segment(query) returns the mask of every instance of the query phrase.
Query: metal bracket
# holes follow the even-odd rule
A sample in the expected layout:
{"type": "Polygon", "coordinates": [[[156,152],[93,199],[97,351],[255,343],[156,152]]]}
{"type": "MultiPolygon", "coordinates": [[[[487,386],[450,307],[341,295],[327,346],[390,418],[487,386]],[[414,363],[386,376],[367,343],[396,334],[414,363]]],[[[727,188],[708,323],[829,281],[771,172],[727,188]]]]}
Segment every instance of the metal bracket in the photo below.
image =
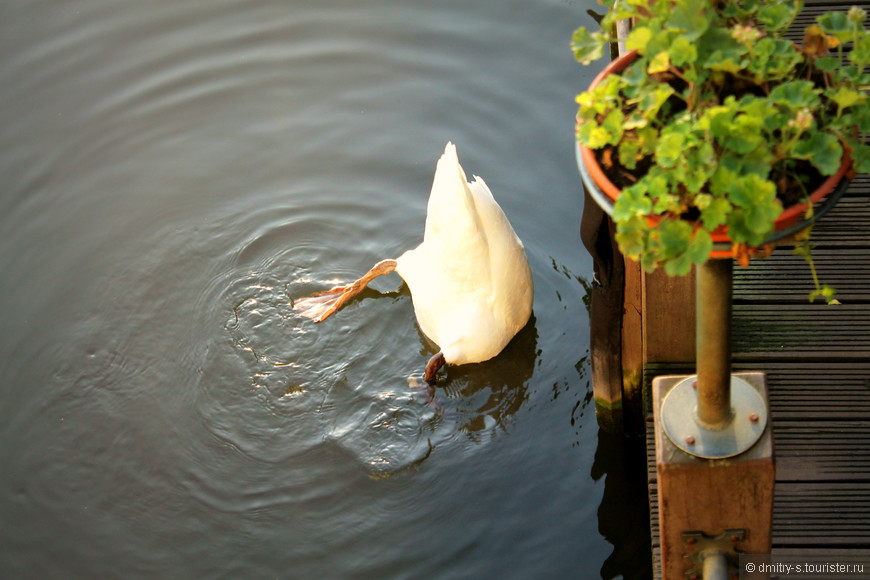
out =
{"type": "Polygon", "coordinates": [[[683,532],[682,536],[684,543],[688,550],[683,556],[691,565],[684,574],[688,580],[699,580],[703,578],[707,580],[707,576],[716,576],[710,572],[715,566],[710,563],[717,558],[726,560],[727,570],[732,571],[736,570],[738,562],[737,557],[741,551],[738,547],[739,543],[746,539],[747,535],[745,529],[729,529],[716,536],[711,536],[699,531],[693,531],[683,532]]]}

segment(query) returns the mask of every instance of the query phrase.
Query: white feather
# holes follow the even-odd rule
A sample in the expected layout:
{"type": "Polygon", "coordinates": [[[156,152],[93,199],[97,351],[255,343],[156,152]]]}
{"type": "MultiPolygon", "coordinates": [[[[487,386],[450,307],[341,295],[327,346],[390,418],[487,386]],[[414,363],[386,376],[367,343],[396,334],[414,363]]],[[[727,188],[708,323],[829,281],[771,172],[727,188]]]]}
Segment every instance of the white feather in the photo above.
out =
{"type": "Polygon", "coordinates": [[[424,334],[440,346],[447,363],[461,364],[485,361],[497,355],[531,317],[533,297],[532,277],[523,245],[484,181],[477,176],[469,183],[458,160],[455,145],[448,143],[438,163],[428,204],[423,243],[398,258],[396,269],[410,288],[417,320],[424,334]]]}

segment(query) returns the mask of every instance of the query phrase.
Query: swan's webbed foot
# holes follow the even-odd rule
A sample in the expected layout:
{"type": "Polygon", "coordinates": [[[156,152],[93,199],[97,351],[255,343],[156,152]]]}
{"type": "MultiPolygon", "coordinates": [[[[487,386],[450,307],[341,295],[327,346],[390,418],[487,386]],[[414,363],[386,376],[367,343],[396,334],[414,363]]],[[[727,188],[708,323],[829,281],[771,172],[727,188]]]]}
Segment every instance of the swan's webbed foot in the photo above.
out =
{"type": "Polygon", "coordinates": [[[435,383],[436,381],[435,375],[440,368],[446,364],[445,358],[443,352],[439,352],[432,356],[426,366],[424,377],[425,381],[431,385],[435,383]]]}
{"type": "Polygon", "coordinates": [[[353,284],[338,286],[329,290],[295,300],[293,306],[293,310],[300,315],[312,319],[316,322],[320,322],[334,313],[359,291],[353,292],[353,284]]]}
{"type": "Polygon", "coordinates": [[[350,284],[335,287],[329,290],[296,300],[293,305],[293,310],[300,315],[312,319],[316,322],[321,322],[341,308],[350,300],[364,289],[371,280],[378,276],[388,274],[396,269],[396,260],[388,259],[380,262],[373,267],[361,278],[350,284]]]}

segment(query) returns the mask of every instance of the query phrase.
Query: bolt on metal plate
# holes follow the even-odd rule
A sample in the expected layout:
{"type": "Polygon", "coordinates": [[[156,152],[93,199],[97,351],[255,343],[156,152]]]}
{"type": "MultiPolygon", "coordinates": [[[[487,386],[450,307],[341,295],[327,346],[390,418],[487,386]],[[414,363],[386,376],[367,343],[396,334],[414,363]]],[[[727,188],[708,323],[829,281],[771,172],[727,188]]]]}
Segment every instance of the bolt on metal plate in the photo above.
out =
{"type": "Polygon", "coordinates": [[[692,384],[697,380],[697,376],[688,377],[675,385],[662,401],[661,416],[664,432],[676,447],[693,456],[709,459],[722,459],[738,455],[748,450],[762,437],[768,421],[767,407],[762,395],[750,384],[741,378],[731,375],[731,401],[732,419],[729,425],[720,429],[708,429],[699,424],[697,417],[697,393],[692,384]]]}

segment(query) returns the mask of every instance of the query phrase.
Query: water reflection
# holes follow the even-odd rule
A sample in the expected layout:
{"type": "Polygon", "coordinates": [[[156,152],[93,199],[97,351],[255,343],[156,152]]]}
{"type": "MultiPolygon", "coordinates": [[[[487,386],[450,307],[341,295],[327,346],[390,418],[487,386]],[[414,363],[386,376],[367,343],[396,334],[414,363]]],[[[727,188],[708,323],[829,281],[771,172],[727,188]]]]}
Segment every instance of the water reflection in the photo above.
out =
{"type": "Polygon", "coordinates": [[[601,578],[605,580],[620,578],[627,580],[646,580],[652,577],[652,568],[648,495],[646,467],[646,445],[642,438],[626,437],[599,429],[597,449],[591,471],[592,478],[597,481],[604,477],[604,491],[598,511],[598,528],[603,537],[613,545],[613,550],[601,567],[601,578]]]}
{"type": "MultiPolygon", "coordinates": [[[[446,378],[439,380],[436,387],[428,390],[431,401],[456,422],[458,429],[469,435],[471,440],[478,440],[481,436],[497,427],[502,430],[507,430],[514,415],[529,398],[529,383],[534,372],[535,362],[540,352],[537,345],[538,336],[534,312],[529,321],[497,357],[482,363],[463,365],[447,365],[446,378]]],[[[421,353],[435,353],[431,343],[421,333],[421,339],[428,345],[421,353]]]]}

